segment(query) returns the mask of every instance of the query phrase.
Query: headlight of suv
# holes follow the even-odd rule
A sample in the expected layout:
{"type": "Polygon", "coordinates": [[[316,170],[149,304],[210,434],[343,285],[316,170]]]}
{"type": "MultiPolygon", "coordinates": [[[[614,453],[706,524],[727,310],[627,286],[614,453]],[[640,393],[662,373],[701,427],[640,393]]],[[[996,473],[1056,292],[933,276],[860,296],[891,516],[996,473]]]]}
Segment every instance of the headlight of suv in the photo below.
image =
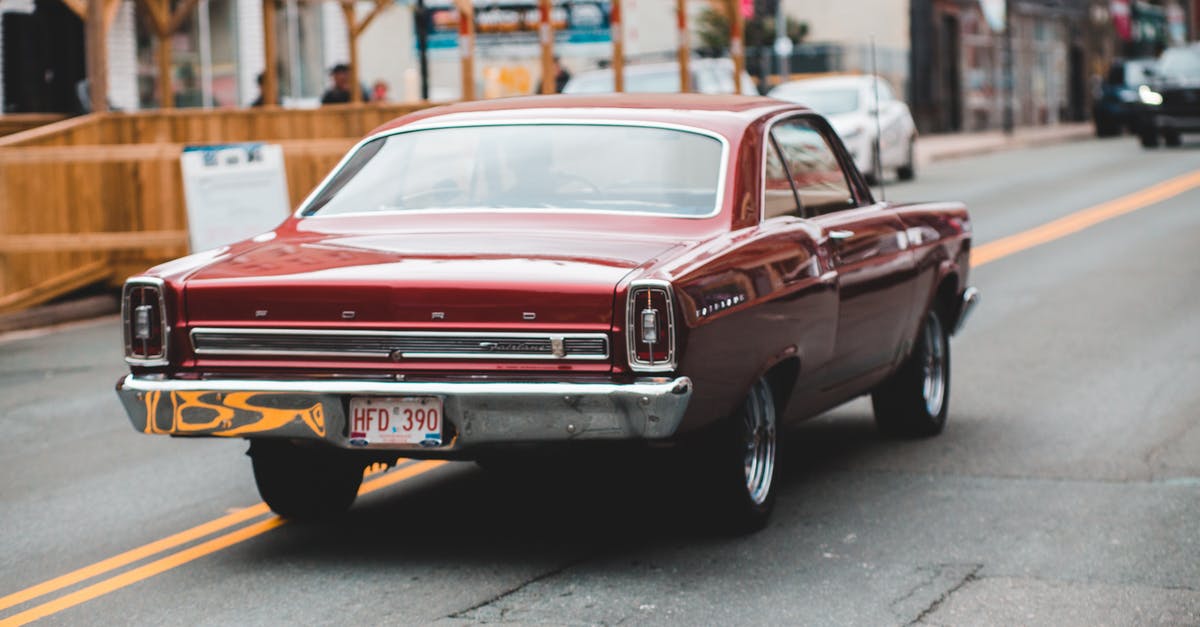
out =
{"type": "Polygon", "coordinates": [[[1138,89],[1138,96],[1142,103],[1152,106],[1157,106],[1163,104],[1163,95],[1155,91],[1147,85],[1141,85],[1138,89]]]}

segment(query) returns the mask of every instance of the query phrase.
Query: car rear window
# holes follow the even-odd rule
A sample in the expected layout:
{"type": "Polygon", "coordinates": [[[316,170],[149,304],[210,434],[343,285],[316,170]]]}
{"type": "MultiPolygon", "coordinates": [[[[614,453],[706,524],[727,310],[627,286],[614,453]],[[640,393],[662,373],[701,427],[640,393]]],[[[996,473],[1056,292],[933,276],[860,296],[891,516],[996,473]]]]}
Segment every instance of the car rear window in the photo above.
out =
{"type": "Polygon", "coordinates": [[[486,209],[590,210],[700,217],[717,212],[724,146],[719,139],[699,132],[648,126],[565,124],[516,124],[436,128],[403,132],[373,139],[360,146],[304,210],[305,215],[333,215],[354,213],[486,209]]]}

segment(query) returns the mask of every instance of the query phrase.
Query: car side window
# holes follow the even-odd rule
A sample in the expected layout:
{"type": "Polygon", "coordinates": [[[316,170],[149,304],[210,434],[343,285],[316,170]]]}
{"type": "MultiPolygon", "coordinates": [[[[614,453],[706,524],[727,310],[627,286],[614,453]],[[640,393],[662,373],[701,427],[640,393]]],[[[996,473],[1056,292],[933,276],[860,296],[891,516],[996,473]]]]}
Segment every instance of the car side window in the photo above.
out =
{"type": "Polygon", "coordinates": [[[818,215],[855,207],[856,203],[846,174],[843,170],[833,147],[821,131],[804,119],[791,119],[778,123],[772,128],[771,133],[782,154],[783,160],[803,210],[809,216],[818,215]]]}
{"type": "Polygon", "coordinates": [[[801,211],[791,178],[774,142],[768,136],[767,139],[763,194],[763,219],[769,219],[781,216],[801,216],[801,211]]]}

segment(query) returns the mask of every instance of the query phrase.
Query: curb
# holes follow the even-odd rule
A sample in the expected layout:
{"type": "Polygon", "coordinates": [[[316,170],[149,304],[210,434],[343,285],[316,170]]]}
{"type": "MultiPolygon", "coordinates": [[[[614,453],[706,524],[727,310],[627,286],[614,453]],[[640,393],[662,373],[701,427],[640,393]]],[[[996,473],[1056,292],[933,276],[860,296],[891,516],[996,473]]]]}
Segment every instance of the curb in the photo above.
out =
{"type": "MultiPolygon", "coordinates": [[[[930,163],[966,157],[983,155],[1015,149],[1037,147],[1081,141],[1094,137],[1094,133],[1090,125],[1085,127],[1050,135],[1043,135],[1017,136],[1010,138],[1002,138],[998,141],[984,142],[975,145],[949,149],[925,154],[921,160],[926,163],[930,163]]],[[[920,141],[918,141],[918,150],[920,150],[920,141]]]]}
{"type": "Polygon", "coordinates": [[[120,309],[119,299],[114,295],[104,294],[37,307],[8,314],[0,314],[0,334],[29,329],[45,327],[118,313],[120,309]]]}

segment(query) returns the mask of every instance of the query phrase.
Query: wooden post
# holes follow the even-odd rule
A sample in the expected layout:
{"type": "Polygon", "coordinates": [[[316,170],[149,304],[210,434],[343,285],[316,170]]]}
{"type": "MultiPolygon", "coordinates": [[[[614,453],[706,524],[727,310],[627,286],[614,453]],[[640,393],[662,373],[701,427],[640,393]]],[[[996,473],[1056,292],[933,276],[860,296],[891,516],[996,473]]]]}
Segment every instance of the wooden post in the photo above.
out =
{"type": "Polygon", "coordinates": [[[624,93],[624,52],[622,10],[622,0],[612,0],[610,20],[610,28],[613,47],[613,53],[612,64],[614,80],[614,88],[617,93],[624,93]]]}
{"type": "Polygon", "coordinates": [[[179,30],[187,16],[194,10],[200,0],[182,0],[172,13],[169,0],[139,0],[143,15],[157,38],[157,50],[160,108],[169,109],[174,107],[174,101],[171,80],[172,59],[169,39],[172,34],[179,30]]]}
{"type": "Polygon", "coordinates": [[[462,90],[462,100],[466,101],[475,100],[475,74],[474,69],[475,37],[474,8],[471,0],[456,0],[459,13],[459,50],[461,58],[462,90]]]}
{"type": "Polygon", "coordinates": [[[552,21],[552,0],[539,0],[540,17],[539,24],[539,35],[541,47],[542,65],[542,75],[541,94],[556,94],[556,73],[554,69],[554,29],[552,21]]]}
{"type": "Polygon", "coordinates": [[[276,58],[276,0],[262,0],[263,34],[265,66],[263,72],[263,79],[261,87],[262,102],[264,106],[273,106],[279,104],[278,76],[276,58]]]}
{"type": "Polygon", "coordinates": [[[740,0],[727,0],[730,8],[730,52],[733,62],[735,94],[742,94],[742,83],[741,78],[745,63],[744,30],[744,16],[742,12],[740,0]]]}
{"type": "Polygon", "coordinates": [[[108,112],[107,40],[108,22],[105,18],[104,0],[89,0],[87,5],[86,34],[86,71],[88,79],[89,98],[92,112],[108,112]]]}
{"type": "Polygon", "coordinates": [[[172,83],[172,59],[170,41],[170,33],[160,33],[157,38],[157,45],[156,54],[158,65],[158,77],[159,105],[161,109],[174,109],[174,101],[172,83]]]}
{"type": "Polygon", "coordinates": [[[351,0],[343,0],[340,4],[344,17],[348,33],[350,88],[350,102],[359,105],[362,101],[362,91],[359,79],[358,48],[357,44],[358,36],[357,20],[355,13],[355,2],[351,0]]]}
{"type": "Polygon", "coordinates": [[[356,0],[340,0],[339,4],[342,9],[347,30],[350,53],[349,67],[351,86],[351,103],[358,104],[362,103],[362,88],[359,78],[358,47],[357,43],[360,36],[379,13],[391,5],[391,0],[375,0],[375,5],[367,16],[360,21],[357,18],[355,8],[356,0]]]}
{"type": "Polygon", "coordinates": [[[687,93],[691,91],[690,68],[689,70],[690,51],[687,14],[686,9],[686,0],[677,0],[677,51],[680,76],[680,93],[687,93]]]}

